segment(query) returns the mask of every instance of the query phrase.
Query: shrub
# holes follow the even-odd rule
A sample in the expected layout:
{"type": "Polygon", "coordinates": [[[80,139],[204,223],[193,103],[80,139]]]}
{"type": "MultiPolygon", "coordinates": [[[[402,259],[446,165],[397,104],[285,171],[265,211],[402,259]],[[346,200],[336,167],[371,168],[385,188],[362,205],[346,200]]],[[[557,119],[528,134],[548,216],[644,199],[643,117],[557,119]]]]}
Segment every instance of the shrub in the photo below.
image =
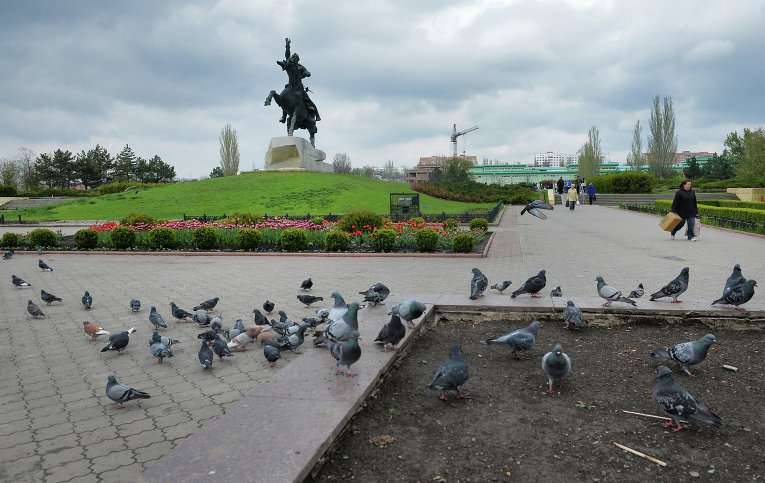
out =
{"type": "Polygon", "coordinates": [[[18,234],[9,232],[4,233],[0,242],[0,246],[7,248],[14,248],[18,246],[20,241],[20,237],[18,234]]]}
{"type": "Polygon", "coordinates": [[[454,218],[449,218],[444,221],[443,225],[445,230],[449,231],[452,230],[456,230],[459,226],[459,221],[454,218]]]}
{"type": "Polygon", "coordinates": [[[345,215],[339,220],[338,225],[339,228],[347,232],[355,231],[356,229],[363,230],[365,226],[369,226],[372,230],[381,227],[383,224],[382,216],[376,214],[370,211],[364,210],[359,210],[357,211],[353,211],[345,215]]]}
{"type": "Polygon", "coordinates": [[[201,250],[209,250],[217,248],[218,244],[218,236],[216,230],[211,227],[202,227],[196,229],[193,231],[192,240],[194,247],[201,250]]]}
{"type": "Polygon", "coordinates": [[[255,225],[263,221],[263,217],[250,213],[234,213],[231,215],[226,217],[222,222],[237,225],[255,225]]]}
{"type": "Polygon", "coordinates": [[[418,251],[423,252],[430,252],[435,251],[438,244],[439,238],[438,233],[433,230],[429,229],[425,229],[417,231],[416,236],[416,246],[418,251]]]}
{"type": "Polygon", "coordinates": [[[421,226],[425,224],[426,223],[424,218],[420,217],[414,217],[410,219],[409,222],[410,223],[416,226],[421,226]]]}
{"type": "Polygon", "coordinates": [[[29,236],[30,243],[32,247],[57,247],[59,243],[59,238],[57,234],[51,230],[47,229],[39,228],[32,231],[29,236]]]}
{"type": "Polygon", "coordinates": [[[652,175],[647,173],[629,172],[617,173],[593,177],[587,182],[591,182],[595,185],[597,193],[617,193],[621,194],[648,193],[652,193],[657,183],[656,178],[652,175]]]}
{"type": "Polygon", "coordinates": [[[723,207],[730,208],[747,208],[759,210],[765,210],[765,203],[763,202],[750,201],[728,200],[704,200],[698,202],[701,204],[711,206],[723,207]]]}
{"type": "Polygon", "coordinates": [[[150,247],[156,249],[172,249],[176,247],[176,239],[175,232],[169,228],[161,227],[159,228],[154,228],[148,232],[148,239],[150,247]]]}
{"type": "Polygon", "coordinates": [[[467,253],[472,252],[474,245],[474,239],[472,235],[467,233],[463,233],[458,235],[454,237],[453,242],[453,251],[460,253],[467,253]]]}
{"type": "Polygon", "coordinates": [[[307,239],[305,230],[296,228],[289,228],[281,231],[280,244],[283,251],[294,252],[305,250],[307,246],[307,239]]]}
{"type": "Polygon", "coordinates": [[[350,236],[346,233],[340,230],[333,230],[326,233],[325,244],[325,250],[331,252],[337,251],[339,252],[347,250],[350,244],[350,236]]]}
{"type": "Polygon", "coordinates": [[[0,196],[10,197],[14,197],[17,196],[17,190],[15,186],[7,185],[0,185],[0,196]]]}
{"type": "Polygon", "coordinates": [[[395,248],[396,238],[396,232],[391,229],[381,229],[375,231],[372,236],[372,244],[375,251],[380,252],[390,252],[395,248]]]}
{"type": "Polygon", "coordinates": [[[322,225],[324,222],[324,218],[319,216],[314,216],[316,217],[312,217],[310,221],[315,225],[322,225]]]}
{"type": "Polygon", "coordinates": [[[471,220],[470,225],[470,229],[473,230],[479,230],[485,232],[487,231],[489,226],[487,220],[483,218],[475,218],[471,220]]]}
{"type": "Polygon", "coordinates": [[[523,183],[510,185],[484,184],[470,180],[468,181],[446,181],[419,183],[414,187],[416,191],[438,198],[466,202],[496,202],[511,203],[513,199],[533,199],[537,197],[534,187],[523,183]]]}
{"type": "Polygon", "coordinates": [[[140,224],[146,224],[150,225],[156,223],[156,219],[148,215],[139,213],[131,213],[126,216],[120,220],[120,224],[130,226],[140,224]]]}
{"type": "Polygon", "coordinates": [[[134,230],[126,226],[119,226],[111,231],[111,242],[114,248],[119,249],[130,249],[136,244],[136,235],[134,230]]]}
{"type": "Polygon", "coordinates": [[[96,248],[98,244],[98,234],[95,230],[89,229],[81,229],[76,232],[74,239],[76,245],[78,249],[85,250],[91,250],[96,248]]]}
{"type": "Polygon", "coordinates": [[[261,234],[259,230],[253,229],[242,229],[238,231],[237,238],[237,243],[240,249],[248,251],[253,251],[257,250],[260,245],[261,239],[261,234]]]}

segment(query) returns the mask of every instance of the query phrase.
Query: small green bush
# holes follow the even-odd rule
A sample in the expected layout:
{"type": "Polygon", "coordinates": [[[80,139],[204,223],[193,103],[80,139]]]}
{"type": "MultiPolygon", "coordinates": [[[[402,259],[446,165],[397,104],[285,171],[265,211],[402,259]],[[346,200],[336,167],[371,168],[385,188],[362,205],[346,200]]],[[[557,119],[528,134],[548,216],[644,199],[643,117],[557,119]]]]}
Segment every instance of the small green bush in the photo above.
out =
{"type": "Polygon", "coordinates": [[[156,223],[156,219],[148,215],[139,213],[131,213],[126,216],[120,220],[120,225],[129,225],[129,226],[141,224],[145,224],[150,225],[156,223]]]}
{"type": "Polygon", "coordinates": [[[176,247],[176,238],[175,233],[172,229],[164,227],[151,229],[148,233],[148,238],[150,247],[156,249],[172,249],[176,247]]]}
{"type": "Polygon", "coordinates": [[[18,234],[11,232],[4,233],[0,242],[0,246],[7,248],[14,248],[18,246],[21,238],[18,234]]]}
{"type": "Polygon", "coordinates": [[[16,187],[11,185],[0,185],[0,196],[11,197],[15,197],[18,193],[16,187]]]}
{"type": "Polygon", "coordinates": [[[444,229],[448,231],[452,230],[456,230],[459,226],[459,221],[453,218],[447,218],[443,223],[444,229]]]}
{"type": "Polygon", "coordinates": [[[347,251],[350,244],[350,237],[347,233],[340,230],[333,230],[326,233],[325,244],[325,250],[329,252],[338,252],[347,251]]]}
{"type": "Polygon", "coordinates": [[[351,232],[357,230],[364,230],[366,225],[371,229],[380,228],[383,224],[383,217],[370,211],[364,210],[360,210],[358,211],[352,211],[341,218],[338,223],[339,228],[347,232],[351,232]]]}
{"type": "Polygon", "coordinates": [[[39,228],[32,231],[29,235],[30,243],[32,247],[57,247],[59,243],[59,238],[57,234],[51,230],[47,229],[39,228]]]}
{"type": "Polygon", "coordinates": [[[416,226],[420,226],[425,224],[425,219],[421,217],[414,217],[409,220],[409,223],[414,225],[416,226]]]}
{"type": "Polygon", "coordinates": [[[700,204],[711,206],[723,207],[728,208],[747,208],[759,210],[765,210],[765,203],[761,202],[751,201],[727,200],[724,199],[720,200],[704,200],[697,202],[700,204]]]}
{"type": "Polygon", "coordinates": [[[237,238],[237,243],[240,249],[248,251],[254,251],[259,248],[262,236],[259,230],[255,229],[242,229],[238,231],[237,238]]]}
{"type": "Polygon", "coordinates": [[[112,244],[115,249],[129,249],[136,245],[136,235],[134,230],[126,226],[121,226],[112,230],[110,235],[112,244]]]}
{"type": "Polygon", "coordinates": [[[310,221],[315,225],[322,225],[324,221],[324,218],[319,216],[314,216],[316,217],[312,217],[310,221]]]}
{"type": "Polygon", "coordinates": [[[458,235],[454,237],[453,242],[453,251],[460,253],[467,253],[472,252],[474,245],[474,239],[472,235],[467,233],[463,233],[458,235]]]}
{"type": "Polygon", "coordinates": [[[483,218],[475,218],[471,220],[470,225],[470,229],[473,230],[479,230],[485,232],[488,230],[489,225],[487,220],[483,218]]]}
{"type": "Polygon", "coordinates": [[[306,249],[307,245],[307,239],[305,230],[296,228],[289,228],[281,231],[280,238],[280,245],[283,250],[289,252],[298,252],[306,249]]]}
{"type": "Polygon", "coordinates": [[[627,172],[596,176],[586,181],[594,183],[597,193],[613,193],[624,194],[651,193],[657,184],[656,178],[652,175],[647,173],[631,172],[627,172]]]}
{"type": "Polygon", "coordinates": [[[98,244],[98,232],[92,229],[82,229],[77,231],[74,237],[75,243],[78,249],[85,250],[91,250],[96,248],[98,244]]]}
{"type": "Polygon", "coordinates": [[[425,229],[417,231],[416,236],[416,246],[418,251],[423,252],[433,252],[437,247],[439,239],[438,233],[433,230],[429,229],[425,229]]]}
{"type": "Polygon", "coordinates": [[[395,248],[396,238],[396,232],[391,229],[379,229],[374,232],[372,236],[372,244],[375,251],[380,252],[390,252],[395,248]]]}
{"type": "Polygon", "coordinates": [[[192,239],[194,247],[201,250],[211,250],[217,248],[218,244],[218,236],[215,228],[209,227],[201,227],[193,231],[192,239]]]}

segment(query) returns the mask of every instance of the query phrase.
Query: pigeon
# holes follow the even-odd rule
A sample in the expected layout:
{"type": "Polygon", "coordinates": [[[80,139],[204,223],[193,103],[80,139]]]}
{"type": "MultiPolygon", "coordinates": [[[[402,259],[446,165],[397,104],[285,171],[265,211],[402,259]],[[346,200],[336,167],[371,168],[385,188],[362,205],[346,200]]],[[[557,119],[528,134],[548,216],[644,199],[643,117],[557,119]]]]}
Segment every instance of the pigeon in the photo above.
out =
{"type": "Polygon", "coordinates": [[[316,328],[317,326],[327,322],[329,317],[329,310],[325,309],[320,309],[316,311],[318,317],[311,317],[303,318],[302,321],[303,325],[306,325],[311,328],[316,328]]]}
{"type": "Polygon", "coordinates": [[[534,320],[529,326],[518,329],[505,335],[483,341],[481,342],[486,345],[495,344],[505,344],[512,348],[512,352],[513,356],[518,357],[518,352],[530,350],[533,346],[535,342],[537,333],[541,325],[541,322],[534,320]]]}
{"type": "Polygon", "coordinates": [[[734,305],[737,308],[750,300],[754,294],[754,287],[757,286],[757,281],[749,279],[743,283],[736,286],[720,299],[714,301],[711,305],[722,304],[734,305]]]}
{"type": "Polygon", "coordinates": [[[330,324],[326,331],[326,337],[331,341],[346,341],[353,331],[358,331],[358,314],[359,306],[356,302],[349,304],[347,311],[340,320],[330,324]]]}
{"type": "Polygon", "coordinates": [[[492,285],[490,288],[499,291],[501,295],[512,283],[512,281],[508,280],[506,280],[492,285]]]}
{"type": "Polygon", "coordinates": [[[208,330],[206,331],[198,334],[196,338],[204,340],[211,342],[217,337],[217,333],[212,330],[208,330]]]}
{"type": "Polygon", "coordinates": [[[538,293],[546,286],[546,270],[541,270],[538,274],[530,278],[518,289],[511,293],[511,297],[515,298],[519,295],[526,293],[530,294],[533,297],[538,297],[538,293]]]}
{"type": "Polygon", "coordinates": [[[129,343],[130,339],[129,335],[137,331],[135,328],[131,328],[127,331],[122,331],[114,334],[110,336],[109,342],[105,347],[101,349],[101,352],[113,351],[117,351],[119,353],[126,348],[129,343]]]}
{"type": "Polygon", "coordinates": [[[225,331],[222,324],[223,320],[220,316],[216,316],[211,319],[210,325],[210,329],[214,331],[217,334],[221,334],[225,332],[225,331]]]}
{"type": "Polygon", "coordinates": [[[203,340],[198,354],[198,358],[201,366],[204,369],[208,369],[212,368],[213,364],[214,355],[208,344],[208,340],[203,340]]]}
{"type": "Polygon", "coordinates": [[[171,309],[171,313],[173,317],[179,320],[187,320],[192,318],[193,314],[185,310],[180,308],[172,301],[170,304],[171,309]]]}
{"type": "Polygon", "coordinates": [[[269,325],[269,323],[265,316],[257,309],[254,309],[253,314],[254,312],[254,323],[259,326],[268,325],[269,325]]]}
{"type": "Polygon", "coordinates": [[[358,342],[359,335],[358,331],[354,329],[350,333],[346,339],[342,341],[330,341],[330,352],[336,360],[336,375],[341,374],[341,367],[344,366],[346,367],[345,373],[347,377],[352,377],[356,375],[351,372],[351,366],[361,358],[361,348],[358,342]]]}
{"type": "Polygon", "coordinates": [[[484,293],[488,286],[488,279],[477,267],[472,269],[473,276],[471,280],[470,287],[470,294],[469,298],[472,300],[476,300],[484,295],[484,293]]]}
{"type": "Polygon", "coordinates": [[[435,373],[432,381],[428,386],[428,388],[440,391],[439,400],[447,401],[446,391],[456,391],[458,398],[463,398],[460,388],[466,383],[469,378],[469,372],[468,367],[464,359],[459,345],[455,344],[451,349],[448,360],[441,364],[435,373]]]}
{"type": "Polygon", "coordinates": [[[215,298],[207,300],[194,307],[193,308],[194,311],[202,310],[209,311],[213,310],[216,306],[220,298],[216,297],[215,298]]]}
{"type": "Polygon", "coordinates": [[[552,290],[550,294],[551,297],[561,297],[564,295],[560,286],[558,286],[552,290]]]}
{"type": "Polygon", "coordinates": [[[55,302],[62,302],[61,298],[51,293],[46,292],[45,290],[41,290],[41,294],[40,296],[42,301],[43,301],[48,305],[50,305],[55,302]]]}
{"type": "Polygon", "coordinates": [[[130,308],[132,312],[139,312],[141,307],[141,303],[140,300],[136,299],[131,299],[130,304],[130,308]]]}
{"type": "Polygon", "coordinates": [[[271,314],[275,308],[275,304],[272,302],[268,300],[265,301],[262,307],[267,314],[271,314]]]}
{"type": "Polygon", "coordinates": [[[324,300],[323,297],[314,296],[307,294],[299,294],[298,296],[297,294],[297,299],[308,307],[312,304],[324,300]]]}
{"type": "Polygon", "coordinates": [[[82,304],[86,310],[90,310],[92,306],[92,301],[93,303],[92,297],[88,291],[85,291],[84,295],[83,295],[81,300],[82,304]]]}
{"type": "Polygon", "coordinates": [[[279,347],[270,344],[270,343],[263,346],[263,350],[264,356],[268,363],[270,367],[274,367],[275,363],[281,358],[281,352],[279,347]]]}
{"type": "Polygon", "coordinates": [[[212,343],[212,349],[215,354],[221,359],[225,357],[233,357],[233,355],[229,349],[228,344],[221,336],[216,336],[212,343]]]}
{"type": "Polygon", "coordinates": [[[731,274],[726,281],[723,292],[722,297],[723,298],[731,291],[737,286],[742,284],[746,280],[743,276],[740,265],[735,263],[733,270],[731,274]]]}
{"type": "Polygon", "coordinates": [[[666,366],[659,366],[656,370],[656,374],[653,397],[659,406],[672,420],[664,423],[665,428],[671,428],[674,433],[684,428],[679,420],[683,419],[695,423],[716,427],[720,427],[722,423],[721,418],[708,409],[704,403],[696,398],[680,385],[674,382],[672,371],[666,366]]]}
{"type": "Polygon", "coordinates": [[[329,317],[330,321],[336,321],[341,320],[343,316],[346,312],[348,308],[348,306],[340,293],[336,292],[332,292],[330,296],[334,299],[334,303],[333,307],[329,311],[329,317]]]}
{"type": "Polygon", "coordinates": [[[233,328],[229,331],[229,337],[232,339],[239,335],[245,332],[245,328],[244,323],[242,319],[237,319],[234,324],[233,328]]]}
{"type": "Polygon", "coordinates": [[[581,329],[587,326],[588,322],[583,319],[583,315],[581,309],[577,307],[572,300],[568,300],[566,308],[564,310],[564,328],[571,329],[581,329]]]}
{"type": "Polygon", "coordinates": [[[544,220],[548,217],[543,213],[539,210],[552,210],[555,208],[542,200],[537,199],[530,202],[523,208],[521,212],[521,216],[526,212],[536,217],[544,220]]]}
{"type": "Polygon", "coordinates": [[[210,325],[212,318],[206,310],[196,310],[192,316],[192,320],[197,323],[201,326],[206,326],[210,325]]]}
{"type": "Polygon", "coordinates": [[[402,324],[400,316],[396,314],[392,314],[390,320],[381,329],[377,337],[373,342],[382,343],[385,350],[393,349],[404,337],[406,333],[406,327],[402,324]]]}
{"type": "Polygon", "coordinates": [[[571,361],[568,355],[563,352],[560,344],[556,343],[551,352],[547,352],[543,357],[542,361],[542,365],[548,384],[548,393],[552,394],[554,386],[560,386],[561,380],[570,373],[572,368],[571,361]]]}
{"type": "Polygon", "coordinates": [[[155,306],[151,306],[150,310],[149,319],[150,323],[157,329],[162,328],[168,328],[167,323],[161,314],[157,310],[155,306]]]}
{"type": "Polygon", "coordinates": [[[38,267],[43,271],[48,272],[52,272],[55,270],[40,258],[38,261],[38,267]]]}
{"type": "Polygon", "coordinates": [[[301,290],[306,291],[312,290],[313,282],[309,275],[309,279],[303,280],[300,286],[301,290]]]}
{"type": "Polygon", "coordinates": [[[703,338],[694,341],[679,343],[672,346],[658,349],[649,354],[654,359],[666,359],[673,360],[681,364],[683,371],[690,376],[691,374],[687,366],[695,365],[702,362],[706,357],[708,351],[712,344],[716,343],[716,337],[712,334],[706,334],[703,338]]]}
{"type": "Polygon", "coordinates": [[[282,337],[282,342],[281,346],[290,350],[294,352],[298,352],[297,349],[303,344],[304,340],[305,331],[307,330],[308,326],[299,326],[295,332],[282,337]]]}
{"type": "Polygon", "coordinates": [[[11,280],[13,285],[18,288],[31,287],[31,284],[20,278],[13,274],[11,280]]]}
{"type": "Polygon", "coordinates": [[[41,310],[32,300],[28,300],[27,308],[27,312],[35,319],[40,318],[45,318],[46,316],[41,310]]]}
{"type": "Polygon", "coordinates": [[[390,293],[390,288],[379,282],[372,285],[365,291],[360,292],[358,293],[364,296],[363,302],[367,302],[374,306],[378,305],[383,303],[390,293]]]}
{"type": "Polygon", "coordinates": [[[14,253],[15,252],[11,249],[3,252],[3,260],[9,260],[13,257],[14,253]]]}
{"type": "Polygon", "coordinates": [[[388,315],[395,314],[399,315],[402,320],[405,320],[410,327],[415,327],[413,320],[418,318],[425,312],[426,308],[425,304],[413,299],[408,299],[392,307],[388,315]]]}
{"type": "Polygon", "coordinates": [[[637,307],[637,303],[629,298],[624,297],[622,292],[606,284],[602,276],[596,276],[598,295],[607,301],[602,305],[605,307],[610,306],[614,302],[621,302],[630,304],[637,307]]]}
{"type": "Polygon", "coordinates": [[[114,375],[109,375],[107,381],[106,390],[106,394],[109,399],[117,403],[122,407],[124,403],[132,400],[143,399],[147,399],[151,397],[148,393],[141,391],[119,383],[114,375]]]}
{"type": "Polygon", "coordinates": [[[98,336],[105,335],[110,335],[110,333],[97,324],[87,321],[83,321],[83,329],[86,335],[90,337],[93,341],[97,339],[98,336]]]}
{"type": "Polygon", "coordinates": [[[637,288],[631,291],[628,298],[632,299],[637,298],[641,298],[644,294],[645,291],[642,283],[639,283],[637,288]]]}
{"type": "Polygon", "coordinates": [[[162,342],[162,338],[157,331],[154,331],[149,345],[151,354],[158,359],[158,363],[163,363],[163,359],[166,358],[173,357],[173,354],[166,343],[162,342]]]}
{"type": "Polygon", "coordinates": [[[689,279],[689,267],[684,267],[678,276],[658,291],[654,293],[650,296],[650,300],[653,301],[666,297],[672,297],[672,303],[679,303],[678,297],[687,291],[689,279]]]}

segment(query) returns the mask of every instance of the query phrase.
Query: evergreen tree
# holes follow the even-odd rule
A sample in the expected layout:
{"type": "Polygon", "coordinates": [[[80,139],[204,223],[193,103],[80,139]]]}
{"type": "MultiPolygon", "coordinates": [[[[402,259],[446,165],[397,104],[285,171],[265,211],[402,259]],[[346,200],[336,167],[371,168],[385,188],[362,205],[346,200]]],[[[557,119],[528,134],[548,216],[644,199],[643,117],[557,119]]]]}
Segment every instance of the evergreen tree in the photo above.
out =
{"type": "Polygon", "coordinates": [[[224,172],[221,166],[216,166],[211,172],[209,176],[211,178],[219,178],[224,176],[224,172]]]}
{"type": "Polygon", "coordinates": [[[86,152],[83,149],[76,157],[75,161],[76,169],[79,178],[86,190],[98,185],[102,181],[96,160],[92,156],[93,150],[86,152]]]}
{"type": "Polygon", "coordinates": [[[136,164],[136,155],[127,143],[122,151],[118,155],[114,161],[112,173],[112,176],[115,181],[129,181],[134,177],[136,164]]]}
{"type": "Polygon", "coordinates": [[[736,166],[736,177],[749,182],[758,184],[765,181],[765,130],[761,129],[756,130],[744,129],[743,142],[743,156],[736,166]]]}
{"type": "Polygon", "coordinates": [[[89,153],[89,156],[93,158],[97,167],[98,175],[98,182],[93,186],[96,186],[107,183],[111,181],[111,173],[114,160],[105,148],[97,144],[89,153]]]}
{"type": "Polygon", "coordinates": [[[705,178],[716,180],[730,179],[734,177],[735,173],[733,162],[731,161],[729,153],[726,149],[719,157],[716,152],[710,161],[705,164],[703,168],[703,174],[705,178]]]}
{"type": "Polygon", "coordinates": [[[687,166],[684,170],[684,173],[687,179],[697,179],[702,175],[702,171],[696,158],[692,157],[687,160],[687,166]]]}
{"type": "Polygon", "coordinates": [[[150,166],[149,161],[139,156],[136,160],[134,167],[134,171],[132,177],[136,181],[147,183],[152,182],[155,177],[152,171],[150,166]]]}
{"type": "Polygon", "coordinates": [[[175,179],[176,175],[174,167],[163,161],[158,155],[154,155],[149,161],[149,169],[153,182],[160,183],[166,183],[171,182],[175,179]]]}
{"type": "Polygon", "coordinates": [[[55,166],[53,162],[53,155],[46,153],[40,153],[34,162],[34,178],[48,188],[52,188],[56,186],[58,179],[58,174],[55,166]]]}
{"type": "Polygon", "coordinates": [[[53,166],[57,172],[56,175],[55,185],[63,189],[68,188],[77,181],[78,177],[76,171],[75,159],[70,151],[64,151],[58,149],[54,152],[52,162],[53,166]]]}

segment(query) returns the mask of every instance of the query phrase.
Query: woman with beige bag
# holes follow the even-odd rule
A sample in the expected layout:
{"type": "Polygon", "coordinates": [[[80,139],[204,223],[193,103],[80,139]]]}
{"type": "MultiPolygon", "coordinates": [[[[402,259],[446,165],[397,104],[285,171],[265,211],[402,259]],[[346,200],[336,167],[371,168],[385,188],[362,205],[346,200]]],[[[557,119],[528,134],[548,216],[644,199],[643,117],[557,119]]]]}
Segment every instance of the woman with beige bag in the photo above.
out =
{"type": "Polygon", "coordinates": [[[695,231],[698,214],[697,202],[695,193],[692,188],[692,181],[686,178],[681,184],[679,189],[675,194],[670,212],[677,214],[681,219],[679,223],[671,230],[671,239],[675,240],[675,235],[687,224],[686,234],[688,241],[698,241],[695,231]]]}

